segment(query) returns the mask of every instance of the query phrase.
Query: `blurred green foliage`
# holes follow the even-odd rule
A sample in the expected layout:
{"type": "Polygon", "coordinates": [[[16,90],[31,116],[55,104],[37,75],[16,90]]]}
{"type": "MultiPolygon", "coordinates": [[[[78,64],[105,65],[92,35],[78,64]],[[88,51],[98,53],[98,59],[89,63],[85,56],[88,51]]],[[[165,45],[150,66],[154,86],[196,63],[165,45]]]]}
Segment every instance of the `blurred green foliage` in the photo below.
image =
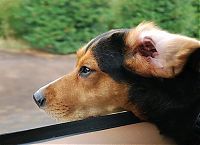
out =
{"type": "Polygon", "coordinates": [[[153,0],[94,0],[95,1],[87,0],[78,0],[74,1],[70,0],[16,0],[0,0],[0,35],[5,37],[11,35],[22,39],[26,41],[34,47],[48,52],[64,54],[73,52],[96,35],[114,28],[128,28],[133,27],[143,21],[154,21],[163,28],[172,32],[184,34],[193,37],[200,38],[199,29],[200,31],[200,0],[170,0],[166,1],[160,0],[155,1],[153,0]]]}
{"type": "MultiPolygon", "coordinates": [[[[152,0],[124,0],[120,1],[116,0],[112,0],[114,1],[116,5],[113,9],[113,11],[118,15],[114,15],[119,17],[120,18],[114,21],[113,22],[115,27],[130,27],[134,25],[136,25],[142,21],[146,20],[147,21],[152,21],[152,20],[161,27],[170,31],[180,33],[191,36],[197,36],[196,32],[194,35],[193,30],[195,25],[200,25],[197,19],[197,11],[196,13],[197,6],[196,4],[198,4],[197,0],[165,0],[167,1],[159,0],[156,1],[152,0]],[[193,5],[193,2],[197,3],[193,5]]],[[[198,31],[197,28],[196,31],[198,31]]]]}
{"type": "Polygon", "coordinates": [[[104,10],[108,5],[105,0],[101,0],[93,2],[89,0],[80,0],[76,1],[66,0],[38,0],[34,1],[30,0],[26,0],[21,3],[21,8],[14,13],[9,21],[11,28],[15,30],[17,36],[29,42],[33,47],[41,49],[46,51],[58,53],[67,53],[74,52],[75,49],[79,48],[82,44],[106,29],[102,24],[104,20],[103,16],[104,10]]]}
{"type": "Polygon", "coordinates": [[[20,5],[22,0],[0,0],[0,36],[3,36],[4,38],[8,37],[14,33],[12,28],[10,27],[9,20],[10,20],[12,15],[14,14],[16,10],[20,8],[20,5]]]}

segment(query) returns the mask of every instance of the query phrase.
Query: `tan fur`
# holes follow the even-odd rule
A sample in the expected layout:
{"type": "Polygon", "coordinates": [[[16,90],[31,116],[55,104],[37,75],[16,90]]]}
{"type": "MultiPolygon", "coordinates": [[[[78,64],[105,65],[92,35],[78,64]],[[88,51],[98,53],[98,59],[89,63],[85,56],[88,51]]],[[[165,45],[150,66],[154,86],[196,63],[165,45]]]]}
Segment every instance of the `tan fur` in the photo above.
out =
{"type": "Polygon", "coordinates": [[[179,73],[180,73],[189,55],[197,49],[200,48],[200,41],[197,40],[192,38],[175,34],[172,34],[162,30],[156,26],[151,22],[149,23],[142,23],[135,28],[132,29],[128,34],[125,40],[127,46],[125,59],[124,64],[128,69],[144,76],[155,76],[169,78],[169,77],[173,77],[179,73]],[[160,67],[150,63],[149,59],[139,54],[137,49],[140,44],[142,40],[142,35],[146,35],[151,38],[154,39],[155,43],[161,43],[159,47],[158,45],[158,50],[162,47],[160,51],[162,51],[161,52],[155,60],[161,64],[161,66],[160,67]]]}
{"type": "Polygon", "coordinates": [[[100,70],[94,57],[89,49],[86,54],[81,48],[78,52],[78,60],[77,65],[74,71],[69,74],[64,76],[57,81],[49,85],[44,91],[44,95],[46,99],[46,106],[45,111],[49,113],[53,117],[62,121],[69,121],[83,119],[92,116],[96,116],[110,113],[126,109],[127,110],[133,111],[136,115],[142,119],[144,118],[141,113],[139,109],[135,105],[131,105],[128,101],[128,91],[129,87],[127,84],[119,83],[115,81],[109,76],[100,70]],[[86,66],[95,71],[89,77],[85,78],[81,78],[78,74],[78,72],[81,66],[86,66]]]}

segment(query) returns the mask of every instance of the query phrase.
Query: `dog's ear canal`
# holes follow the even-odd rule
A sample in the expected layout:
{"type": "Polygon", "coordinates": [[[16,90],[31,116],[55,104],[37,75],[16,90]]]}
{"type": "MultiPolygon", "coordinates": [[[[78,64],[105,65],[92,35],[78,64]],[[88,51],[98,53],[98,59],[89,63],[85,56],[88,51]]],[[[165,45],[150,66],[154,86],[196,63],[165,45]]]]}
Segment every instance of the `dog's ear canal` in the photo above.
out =
{"type": "Polygon", "coordinates": [[[200,41],[188,37],[170,33],[162,30],[156,26],[152,23],[142,23],[135,28],[131,30],[126,34],[125,41],[125,57],[124,64],[125,68],[131,71],[147,77],[152,76],[168,78],[173,77],[181,72],[190,57],[191,54],[196,52],[196,50],[200,48],[200,41]]]}
{"type": "Polygon", "coordinates": [[[156,47],[154,41],[149,37],[144,37],[144,39],[139,42],[138,41],[138,45],[135,51],[139,53],[141,53],[139,54],[145,57],[150,57],[154,58],[158,53],[156,49],[156,47]]]}

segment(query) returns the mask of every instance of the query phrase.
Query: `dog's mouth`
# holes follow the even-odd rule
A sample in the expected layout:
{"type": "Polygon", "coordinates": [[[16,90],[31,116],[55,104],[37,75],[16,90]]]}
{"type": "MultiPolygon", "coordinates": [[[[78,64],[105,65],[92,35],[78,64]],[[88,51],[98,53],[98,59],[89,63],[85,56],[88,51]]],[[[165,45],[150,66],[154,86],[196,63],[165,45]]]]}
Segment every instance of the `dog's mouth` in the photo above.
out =
{"type": "Polygon", "coordinates": [[[80,114],[82,113],[72,112],[65,112],[67,111],[63,112],[59,112],[54,110],[49,111],[51,110],[45,110],[45,111],[48,115],[54,119],[59,122],[68,122],[80,120],[87,119],[95,118],[96,117],[101,115],[96,115],[86,116],[80,114]]]}
{"type": "Polygon", "coordinates": [[[121,109],[111,111],[106,109],[107,108],[95,108],[85,107],[87,108],[81,107],[76,107],[65,105],[61,103],[55,103],[53,104],[47,105],[46,107],[42,108],[48,115],[57,121],[62,122],[68,122],[80,120],[85,119],[90,119],[96,117],[105,115],[110,114],[115,112],[119,112],[123,110],[121,109]]]}
{"type": "Polygon", "coordinates": [[[70,121],[74,121],[70,118],[70,114],[71,114],[68,110],[64,110],[53,108],[51,108],[51,109],[47,107],[43,109],[48,115],[57,121],[62,121],[60,122],[66,121],[64,122],[70,121]]]}

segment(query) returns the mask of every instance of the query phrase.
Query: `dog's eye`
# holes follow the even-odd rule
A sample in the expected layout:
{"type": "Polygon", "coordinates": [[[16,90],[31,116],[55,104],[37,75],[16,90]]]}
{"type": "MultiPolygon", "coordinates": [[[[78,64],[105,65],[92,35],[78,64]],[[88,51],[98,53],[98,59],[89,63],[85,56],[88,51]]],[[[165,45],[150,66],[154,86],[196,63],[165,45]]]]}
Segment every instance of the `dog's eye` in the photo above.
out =
{"type": "Polygon", "coordinates": [[[82,77],[88,77],[91,73],[93,71],[89,68],[85,66],[82,66],[79,71],[79,75],[82,77]]]}

